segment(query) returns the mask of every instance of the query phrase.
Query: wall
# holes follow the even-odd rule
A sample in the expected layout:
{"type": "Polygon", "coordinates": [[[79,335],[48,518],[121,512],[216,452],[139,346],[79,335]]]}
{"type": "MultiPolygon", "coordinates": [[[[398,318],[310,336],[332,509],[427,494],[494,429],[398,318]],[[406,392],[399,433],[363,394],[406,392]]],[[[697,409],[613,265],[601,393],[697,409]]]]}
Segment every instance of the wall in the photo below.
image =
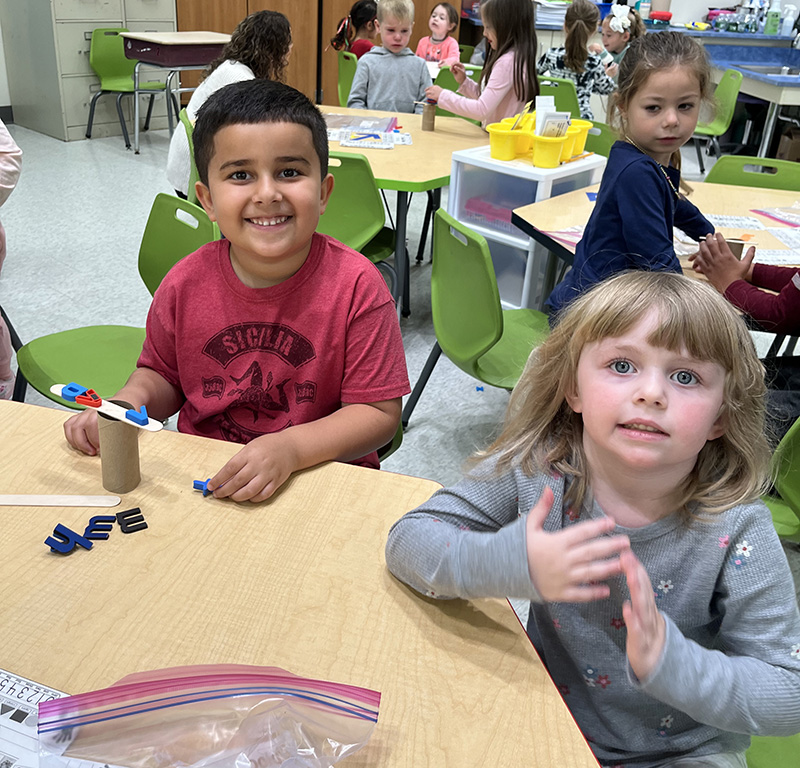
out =
{"type": "Polygon", "coordinates": [[[11,106],[10,90],[8,84],[7,75],[1,30],[0,32],[0,108],[4,107],[11,106]]]}
{"type": "MultiPolygon", "coordinates": [[[[707,4],[693,0],[671,0],[670,9],[673,15],[672,21],[682,23],[702,20],[707,14],[709,9],[713,7],[726,7],[724,3],[719,5],[707,4]]],[[[732,1],[729,5],[735,5],[732,1]]]]}

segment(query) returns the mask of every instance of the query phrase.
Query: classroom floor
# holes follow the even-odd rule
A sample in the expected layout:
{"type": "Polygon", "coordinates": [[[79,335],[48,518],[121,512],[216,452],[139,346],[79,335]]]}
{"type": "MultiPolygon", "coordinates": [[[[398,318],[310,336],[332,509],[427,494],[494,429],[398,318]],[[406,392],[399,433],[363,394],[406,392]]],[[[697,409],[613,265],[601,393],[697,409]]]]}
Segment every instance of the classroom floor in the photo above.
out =
{"type": "MultiPolygon", "coordinates": [[[[0,300],[23,342],[53,332],[90,324],[144,325],[151,297],[138,276],[136,264],[139,244],[153,198],[157,192],[173,193],[164,175],[169,139],[166,130],[142,134],[140,155],[126,150],[121,136],[65,143],[12,124],[9,129],[24,153],[22,172],[18,185],[0,213],[7,235],[8,255],[0,276],[0,300]]],[[[487,444],[501,423],[509,395],[504,391],[482,386],[441,357],[416,408],[400,449],[382,465],[388,470],[432,479],[447,485],[459,479],[463,463],[472,451],[487,444]]],[[[422,194],[413,198],[408,221],[409,249],[412,254],[411,283],[411,316],[401,323],[411,383],[416,381],[434,341],[430,307],[430,245],[423,264],[414,264],[426,200],[422,194]]],[[[684,177],[689,181],[701,179],[693,146],[684,149],[684,177]]],[[[789,546],[790,559],[800,591],[800,548],[789,546]]],[[[59,407],[29,388],[27,402],[59,407]]],[[[765,352],[765,339],[759,338],[758,347],[765,352]]],[[[394,212],[394,198],[389,192],[389,206],[394,212]]]]}

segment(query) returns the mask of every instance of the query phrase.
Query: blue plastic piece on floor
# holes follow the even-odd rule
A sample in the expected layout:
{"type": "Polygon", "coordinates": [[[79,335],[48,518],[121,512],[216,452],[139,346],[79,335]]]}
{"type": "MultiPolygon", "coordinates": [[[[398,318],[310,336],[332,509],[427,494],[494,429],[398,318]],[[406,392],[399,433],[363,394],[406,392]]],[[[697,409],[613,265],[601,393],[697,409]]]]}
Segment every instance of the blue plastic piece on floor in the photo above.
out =
{"type": "Polygon", "coordinates": [[[484,387],[482,386],[476,386],[476,391],[481,392],[485,391],[484,390],[484,387]]]}
{"type": "Polygon", "coordinates": [[[88,390],[87,388],[73,382],[72,382],[62,388],[61,397],[65,400],[72,402],[74,402],[76,397],[85,394],[88,390]]]}
{"type": "Polygon", "coordinates": [[[597,192],[587,192],[586,194],[588,199],[593,202],[595,202],[597,198],[597,192]]]}
{"type": "Polygon", "coordinates": [[[125,418],[140,426],[145,426],[148,422],[148,416],[146,408],[143,404],[141,407],[141,411],[137,411],[134,409],[127,410],[125,414],[125,418]]]}

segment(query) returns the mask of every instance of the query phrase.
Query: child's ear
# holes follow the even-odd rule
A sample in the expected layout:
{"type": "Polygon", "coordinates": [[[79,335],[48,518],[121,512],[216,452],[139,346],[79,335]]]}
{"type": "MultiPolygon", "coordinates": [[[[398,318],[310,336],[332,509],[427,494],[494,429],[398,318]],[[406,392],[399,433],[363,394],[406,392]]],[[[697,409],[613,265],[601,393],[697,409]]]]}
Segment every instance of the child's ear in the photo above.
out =
{"type": "Polygon", "coordinates": [[[334,187],[334,178],[332,174],[328,173],[322,180],[320,194],[320,215],[324,214],[327,205],[334,187]]]}
{"type": "Polygon", "coordinates": [[[707,437],[707,440],[714,440],[724,435],[727,431],[727,415],[722,412],[712,426],[707,437]]]}
{"type": "Polygon", "coordinates": [[[209,188],[199,180],[195,184],[195,192],[200,204],[206,212],[212,222],[217,221],[215,214],[214,208],[209,188]]]}
{"type": "Polygon", "coordinates": [[[570,408],[576,413],[582,413],[582,402],[577,390],[577,386],[573,386],[569,388],[565,394],[565,399],[570,408]]]}

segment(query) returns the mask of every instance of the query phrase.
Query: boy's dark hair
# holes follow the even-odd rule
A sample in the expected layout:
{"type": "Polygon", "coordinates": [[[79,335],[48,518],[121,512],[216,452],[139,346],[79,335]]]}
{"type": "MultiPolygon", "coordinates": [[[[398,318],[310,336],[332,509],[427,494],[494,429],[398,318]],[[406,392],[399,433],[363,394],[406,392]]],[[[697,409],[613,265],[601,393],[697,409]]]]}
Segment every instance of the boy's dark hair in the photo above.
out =
{"type": "Polygon", "coordinates": [[[285,122],[306,126],[311,131],[313,144],[320,162],[321,179],[328,173],[328,143],[326,123],[318,108],[303,94],[290,86],[275,81],[256,79],[237,82],[226,86],[213,93],[199,110],[193,136],[194,157],[199,177],[203,184],[208,185],[208,167],[214,151],[214,138],[221,129],[229,125],[285,122]]]}

